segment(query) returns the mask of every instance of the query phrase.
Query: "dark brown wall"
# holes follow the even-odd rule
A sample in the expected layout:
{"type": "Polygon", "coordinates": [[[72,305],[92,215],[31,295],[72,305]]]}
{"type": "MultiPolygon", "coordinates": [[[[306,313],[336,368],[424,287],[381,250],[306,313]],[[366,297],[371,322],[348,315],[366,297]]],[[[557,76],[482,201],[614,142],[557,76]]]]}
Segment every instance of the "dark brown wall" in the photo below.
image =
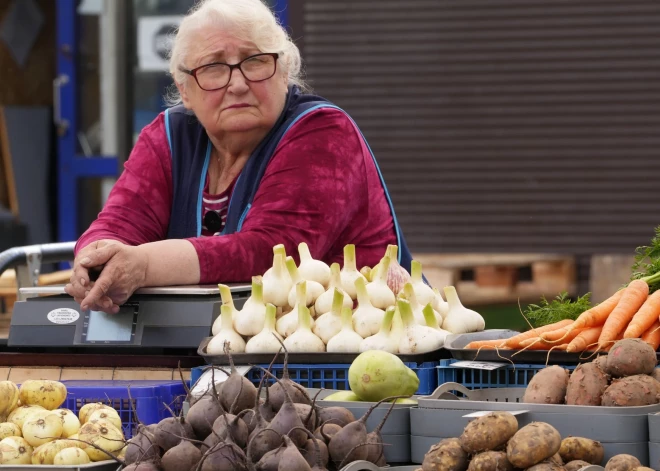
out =
{"type": "Polygon", "coordinates": [[[583,262],[593,253],[631,253],[635,247],[648,242],[660,220],[660,2],[650,0],[581,0],[424,0],[404,1],[356,0],[349,2],[329,0],[293,0],[292,29],[302,42],[309,80],[315,90],[347,110],[362,129],[380,163],[411,249],[420,252],[562,252],[579,254],[583,262]]]}
{"type": "MultiPolygon", "coordinates": [[[[38,105],[49,106],[53,104],[52,82],[55,75],[55,35],[56,31],[55,0],[37,0],[38,5],[44,17],[44,24],[24,67],[19,66],[7,48],[3,41],[0,41],[0,105],[38,105]]],[[[2,22],[11,4],[11,0],[0,0],[0,22],[2,22]]]]}

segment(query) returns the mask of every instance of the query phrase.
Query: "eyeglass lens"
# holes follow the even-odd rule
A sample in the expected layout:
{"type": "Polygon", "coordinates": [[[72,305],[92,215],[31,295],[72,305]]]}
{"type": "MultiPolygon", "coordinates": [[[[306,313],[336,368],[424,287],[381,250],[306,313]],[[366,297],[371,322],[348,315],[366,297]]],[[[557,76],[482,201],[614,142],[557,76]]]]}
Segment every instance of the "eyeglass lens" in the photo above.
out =
{"type": "MultiPolygon", "coordinates": [[[[276,62],[274,57],[270,55],[260,55],[248,58],[240,63],[240,69],[246,79],[250,81],[262,81],[274,76],[276,62]]],[[[232,71],[230,66],[223,64],[214,64],[200,68],[195,75],[199,85],[202,89],[209,90],[219,89],[224,87],[229,83],[232,71]]]]}

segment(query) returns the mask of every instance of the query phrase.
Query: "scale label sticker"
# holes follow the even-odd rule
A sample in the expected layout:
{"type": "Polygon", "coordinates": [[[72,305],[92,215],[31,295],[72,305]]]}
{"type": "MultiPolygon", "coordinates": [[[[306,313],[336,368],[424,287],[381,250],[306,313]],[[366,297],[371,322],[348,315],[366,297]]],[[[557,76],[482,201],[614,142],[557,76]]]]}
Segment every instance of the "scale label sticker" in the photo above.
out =
{"type": "Polygon", "coordinates": [[[58,324],[69,324],[74,322],[78,320],[80,316],[79,312],[73,309],[67,308],[59,308],[51,311],[47,314],[47,318],[51,323],[58,324]]]}

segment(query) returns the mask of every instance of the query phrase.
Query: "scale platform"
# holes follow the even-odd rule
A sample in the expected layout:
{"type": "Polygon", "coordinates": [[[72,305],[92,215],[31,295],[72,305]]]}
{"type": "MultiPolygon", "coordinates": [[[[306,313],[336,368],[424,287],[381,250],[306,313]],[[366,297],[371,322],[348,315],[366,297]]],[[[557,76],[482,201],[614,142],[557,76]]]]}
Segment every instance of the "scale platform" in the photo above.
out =
{"type": "MultiPolygon", "coordinates": [[[[101,312],[81,309],[79,304],[64,292],[64,285],[22,288],[19,292],[29,298],[14,304],[8,340],[8,347],[51,347],[72,348],[76,351],[106,351],[110,353],[126,353],[179,349],[184,350],[197,349],[203,339],[210,335],[211,326],[220,313],[221,301],[217,285],[154,287],[140,289],[122,306],[117,314],[108,314],[101,312]]],[[[251,284],[229,284],[237,309],[241,308],[251,292],[251,284]]]]}

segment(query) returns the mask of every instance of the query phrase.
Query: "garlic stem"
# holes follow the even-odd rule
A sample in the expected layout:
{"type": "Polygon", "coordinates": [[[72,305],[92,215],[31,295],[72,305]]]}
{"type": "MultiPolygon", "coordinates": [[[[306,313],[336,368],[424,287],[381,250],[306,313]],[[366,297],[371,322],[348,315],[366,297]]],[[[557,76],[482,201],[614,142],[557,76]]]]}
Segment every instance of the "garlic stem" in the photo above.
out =
{"type": "Polygon", "coordinates": [[[276,316],[277,308],[272,304],[268,303],[266,306],[266,311],[264,324],[264,328],[270,331],[274,332],[276,331],[275,327],[276,323],[276,316]]]}
{"type": "Polygon", "coordinates": [[[343,268],[346,272],[346,270],[357,271],[356,259],[355,246],[354,244],[347,244],[344,248],[344,263],[343,268]]]}
{"type": "Polygon", "coordinates": [[[437,319],[432,306],[429,302],[423,309],[423,315],[427,326],[436,330],[439,330],[437,319]]]}
{"type": "Polygon", "coordinates": [[[385,333],[389,333],[391,329],[396,309],[394,306],[391,306],[386,309],[383,319],[380,331],[385,333]]]}
{"type": "Polygon", "coordinates": [[[388,245],[386,253],[386,256],[391,257],[389,258],[398,262],[398,246],[396,245],[388,245]]]}
{"type": "Polygon", "coordinates": [[[295,330],[302,330],[311,331],[311,322],[312,318],[309,309],[303,304],[298,304],[298,328],[295,330]]]}
{"type": "Polygon", "coordinates": [[[364,278],[357,278],[355,281],[355,286],[357,294],[358,306],[372,306],[366,287],[366,282],[364,278]]]}
{"type": "Polygon", "coordinates": [[[221,330],[229,331],[233,329],[232,324],[232,306],[224,303],[221,307],[221,330]]]}
{"type": "Polygon", "coordinates": [[[413,284],[419,282],[423,282],[422,277],[422,263],[416,260],[412,260],[411,263],[411,280],[413,284]]]}
{"type": "Polygon", "coordinates": [[[353,330],[352,323],[352,309],[348,307],[343,307],[341,311],[342,328],[350,330],[353,330]]]}
{"type": "Polygon", "coordinates": [[[286,250],[284,244],[278,244],[273,247],[273,254],[276,255],[280,254],[283,255],[284,258],[286,258],[286,250]]]}
{"type": "Polygon", "coordinates": [[[335,288],[334,291],[331,312],[338,316],[341,314],[341,310],[344,303],[345,294],[339,288],[335,288]]]}
{"type": "Polygon", "coordinates": [[[230,305],[232,309],[234,308],[233,297],[232,297],[230,288],[226,285],[222,284],[218,284],[219,289],[221,297],[223,304],[226,304],[230,305]]]}
{"type": "Polygon", "coordinates": [[[263,285],[261,276],[253,276],[252,279],[252,289],[251,296],[253,300],[260,304],[264,304],[263,297],[263,285]]]}
{"type": "Polygon", "coordinates": [[[301,263],[301,265],[303,261],[313,260],[313,258],[309,250],[308,246],[305,242],[301,242],[298,246],[298,250],[300,258],[301,263]]]}
{"type": "Polygon", "coordinates": [[[302,280],[294,259],[289,255],[285,260],[285,264],[289,274],[294,284],[296,284],[302,280]]]}
{"type": "Polygon", "coordinates": [[[408,300],[399,298],[397,304],[404,328],[406,328],[415,323],[412,309],[408,300]]]}

